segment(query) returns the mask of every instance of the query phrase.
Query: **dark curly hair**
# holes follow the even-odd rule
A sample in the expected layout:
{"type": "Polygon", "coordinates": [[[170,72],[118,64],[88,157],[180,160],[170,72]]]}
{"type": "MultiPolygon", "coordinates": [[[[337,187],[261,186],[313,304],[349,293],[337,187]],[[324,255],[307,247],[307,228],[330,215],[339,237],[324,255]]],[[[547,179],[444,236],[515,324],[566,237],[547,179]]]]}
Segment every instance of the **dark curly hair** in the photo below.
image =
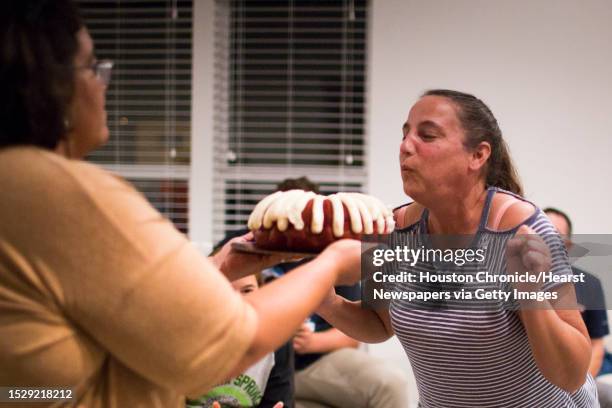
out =
{"type": "Polygon", "coordinates": [[[289,178],[285,179],[278,184],[277,183],[276,191],[288,191],[294,189],[299,189],[312,192],[319,193],[319,186],[313,182],[305,176],[301,176],[301,177],[293,179],[289,178]]]}
{"type": "Polygon", "coordinates": [[[70,0],[1,0],[0,5],[0,84],[2,102],[0,108],[0,148],[15,145],[34,145],[53,150],[65,136],[66,130],[65,119],[67,110],[74,92],[74,70],[72,66],[79,46],[76,34],[84,26],[76,5],[70,0]]]}
{"type": "Polygon", "coordinates": [[[453,102],[457,109],[459,120],[466,135],[465,148],[472,149],[477,147],[480,142],[487,141],[491,146],[491,153],[486,168],[486,185],[498,187],[522,196],[523,189],[510,155],[509,150],[503,137],[497,121],[492,112],[484,102],[473,95],[457,91],[444,89],[435,89],[425,92],[422,96],[439,96],[447,98],[453,102]]]}

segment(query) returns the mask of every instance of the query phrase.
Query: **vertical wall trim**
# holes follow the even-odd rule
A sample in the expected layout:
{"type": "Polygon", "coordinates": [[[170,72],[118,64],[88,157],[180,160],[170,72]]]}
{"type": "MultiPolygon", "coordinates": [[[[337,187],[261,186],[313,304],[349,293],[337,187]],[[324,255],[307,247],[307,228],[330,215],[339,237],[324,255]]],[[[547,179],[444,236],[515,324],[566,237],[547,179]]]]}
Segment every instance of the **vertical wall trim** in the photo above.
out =
{"type": "Polygon", "coordinates": [[[192,50],[193,54],[192,84],[191,173],[189,191],[189,228],[191,240],[205,253],[209,252],[212,247],[213,203],[212,190],[213,192],[213,96],[214,74],[214,14],[215,7],[214,0],[195,0],[193,6],[193,35],[192,50]]]}

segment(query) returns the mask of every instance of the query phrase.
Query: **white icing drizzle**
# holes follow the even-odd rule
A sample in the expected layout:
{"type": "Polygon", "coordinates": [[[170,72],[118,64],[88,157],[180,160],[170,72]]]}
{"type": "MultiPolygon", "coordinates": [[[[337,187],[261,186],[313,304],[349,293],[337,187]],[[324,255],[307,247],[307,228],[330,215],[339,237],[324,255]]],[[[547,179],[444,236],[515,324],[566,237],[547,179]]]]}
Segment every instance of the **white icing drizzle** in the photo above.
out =
{"type": "Polygon", "coordinates": [[[249,218],[248,222],[248,226],[250,230],[256,230],[260,228],[262,224],[263,216],[267,209],[282,192],[279,191],[267,196],[258,203],[255,207],[249,218]]]}
{"type": "Polygon", "coordinates": [[[385,208],[379,200],[371,196],[366,195],[361,193],[348,193],[365,203],[371,215],[372,219],[378,219],[381,215],[385,208]]]}
{"type": "Polygon", "coordinates": [[[327,197],[330,201],[332,205],[332,232],[335,237],[341,237],[344,233],[344,210],[341,199],[339,198],[337,194],[333,194],[327,197]]]}
{"type": "Polygon", "coordinates": [[[395,225],[394,217],[393,216],[393,212],[377,198],[372,196],[364,195],[365,199],[371,202],[376,207],[380,210],[380,215],[377,220],[379,233],[389,233],[393,232],[395,225]]]}
{"type": "Polygon", "coordinates": [[[346,207],[350,217],[351,227],[352,232],[358,234],[362,233],[363,229],[363,226],[359,210],[355,201],[349,194],[345,193],[338,193],[338,195],[346,207]]]}
{"type": "Polygon", "coordinates": [[[373,221],[372,216],[365,203],[358,197],[354,197],[354,201],[357,205],[361,218],[363,225],[363,232],[366,234],[373,234],[373,221]]]}
{"type": "Polygon", "coordinates": [[[376,222],[377,233],[379,234],[383,234],[385,231],[386,226],[386,222],[384,217],[381,216],[375,220],[376,222]]]}
{"type": "Polygon", "coordinates": [[[302,217],[302,213],[308,202],[317,195],[313,192],[303,192],[303,194],[297,195],[295,200],[288,210],[288,219],[293,225],[296,230],[302,230],[305,225],[302,217]]]}
{"type": "MultiPolygon", "coordinates": [[[[392,212],[379,200],[375,197],[360,193],[350,193],[362,200],[367,206],[369,212],[370,210],[371,218],[376,221],[377,233],[382,234],[386,231],[386,216],[391,216],[391,219],[393,219],[392,212]]],[[[389,228],[392,232],[393,227],[389,228]]]]}
{"type": "Polygon", "coordinates": [[[311,232],[318,234],[323,231],[324,221],[324,216],[323,205],[324,197],[320,195],[316,195],[313,200],[311,228],[311,232]]]}
{"type": "Polygon", "coordinates": [[[276,220],[276,225],[279,231],[286,231],[288,227],[288,213],[287,209],[291,207],[294,199],[299,195],[303,194],[303,190],[290,190],[279,196],[276,200],[267,210],[264,216],[263,226],[268,229],[272,227],[276,220]]]}
{"type": "Polygon", "coordinates": [[[377,198],[362,193],[341,193],[333,194],[327,197],[317,194],[300,190],[291,190],[286,192],[276,192],[262,199],[255,207],[248,221],[248,225],[251,230],[259,229],[263,225],[267,230],[275,225],[281,231],[286,231],[291,223],[296,230],[302,230],[305,226],[302,213],[309,202],[313,199],[311,231],[316,234],[321,233],[325,224],[324,215],[324,201],[328,198],[332,207],[332,234],[337,238],[344,235],[344,206],[349,214],[352,232],[357,234],[388,233],[392,232],[395,225],[392,212],[377,198]],[[374,231],[374,220],[376,224],[376,231],[374,231]]]}
{"type": "Polygon", "coordinates": [[[390,233],[393,232],[395,226],[395,222],[392,214],[386,218],[386,222],[387,226],[386,233],[390,233]]]}

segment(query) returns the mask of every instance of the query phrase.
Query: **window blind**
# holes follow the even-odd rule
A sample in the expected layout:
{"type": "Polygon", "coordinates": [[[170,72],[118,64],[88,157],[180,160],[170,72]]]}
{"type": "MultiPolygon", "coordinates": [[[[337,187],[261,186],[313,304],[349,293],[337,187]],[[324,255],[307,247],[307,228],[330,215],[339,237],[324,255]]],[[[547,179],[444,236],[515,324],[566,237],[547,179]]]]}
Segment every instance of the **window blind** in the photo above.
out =
{"type": "Polygon", "coordinates": [[[254,204],[284,178],[307,175],[315,181],[322,181],[339,190],[361,190],[365,182],[366,144],[365,125],[366,45],[368,1],[362,0],[217,0],[215,20],[215,192],[214,237],[219,240],[225,232],[240,228],[254,204]]]}
{"type": "Polygon", "coordinates": [[[86,24],[94,42],[97,59],[113,59],[114,66],[106,97],[106,105],[110,138],[106,145],[90,154],[87,159],[127,178],[161,211],[173,221],[181,231],[187,232],[187,202],[190,155],[191,89],[192,1],[179,0],[155,1],[129,0],[101,1],[79,0],[79,5],[86,24]]]}

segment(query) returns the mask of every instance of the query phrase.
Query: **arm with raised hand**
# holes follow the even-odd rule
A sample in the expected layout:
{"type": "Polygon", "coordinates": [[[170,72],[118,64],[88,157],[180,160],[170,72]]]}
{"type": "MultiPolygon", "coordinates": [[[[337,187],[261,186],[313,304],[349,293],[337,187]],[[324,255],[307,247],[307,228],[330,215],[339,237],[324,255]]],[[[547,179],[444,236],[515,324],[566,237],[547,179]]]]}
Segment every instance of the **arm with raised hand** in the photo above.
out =
{"type": "MultiPolygon", "coordinates": [[[[589,366],[591,353],[589,336],[579,311],[575,307],[576,303],[574,290],[572,284],[564,284],[554,288],[560,299],[554,302],[544,302],[536,305],[529,301],[521,301],[520,317],[526,332],[534,359],[542,375],[555,385],[569,392],[574,392],[584,384],[589,366]]],[[[507,252],[509,271],[550,271],[552,262],[549,247],[530,227],[521,226],[515,238],[509,241],[507,252]]],[[[524,284],[517,288],[522,291],[539,291],[543,289],[534,284],[524,284]]]]}

